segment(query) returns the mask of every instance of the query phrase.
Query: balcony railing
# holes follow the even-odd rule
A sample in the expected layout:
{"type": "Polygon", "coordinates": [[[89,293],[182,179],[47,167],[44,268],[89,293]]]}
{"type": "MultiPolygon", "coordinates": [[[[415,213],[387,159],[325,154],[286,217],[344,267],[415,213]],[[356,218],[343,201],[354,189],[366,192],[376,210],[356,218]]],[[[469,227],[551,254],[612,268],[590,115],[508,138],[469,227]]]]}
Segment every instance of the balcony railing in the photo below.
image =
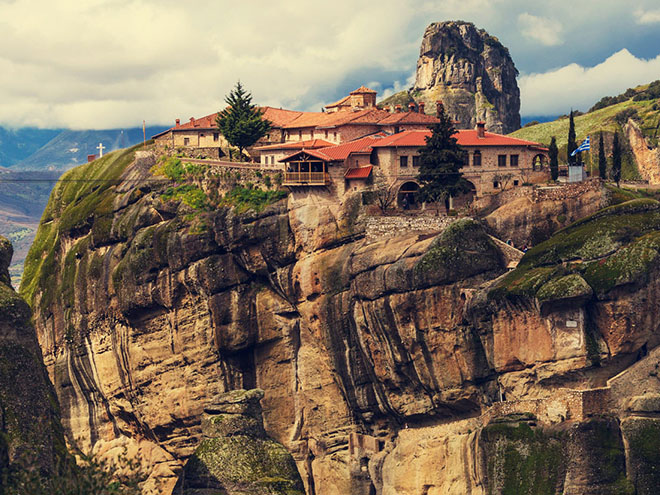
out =
{"type": "Polygon", "coordinates": [[[299,185],[303,186],[316,185],[324,186],[330,182],[329,175],[324,172],[285,172],[285,175],[283,185],[288,186],[292,186],[299,185]]]}

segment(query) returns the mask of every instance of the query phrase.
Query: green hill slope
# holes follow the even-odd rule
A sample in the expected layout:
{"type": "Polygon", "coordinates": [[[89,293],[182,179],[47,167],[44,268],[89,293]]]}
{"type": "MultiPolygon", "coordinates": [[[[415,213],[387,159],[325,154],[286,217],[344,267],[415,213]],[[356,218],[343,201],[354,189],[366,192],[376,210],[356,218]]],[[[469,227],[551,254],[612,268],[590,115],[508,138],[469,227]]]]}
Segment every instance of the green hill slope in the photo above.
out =
{"type": "MultiPolygon", "coordinates": [[[[623,138],[623,155],[622,178],[626,180],[640,179],[634,155],[626,138],[623,127],[630,117],[634,120],[642,131],[648,146],[657,148],[660,131],[660,100],[655,97],[657,87],[660,83],[657,82],[627,90],[624,94],[614,97],[606,97],[596,104],[591,111],[575,117],[576,139],[578,144],[588,136],[592,138],[592,158],[586,153],[583,157],[588,167],[593,157],[594,166],[597,162],[598,144],[598,133],[603,132],[607,156],[610,152],[613,134],[617,131],[623,138]]],[[[567,158],[566,154],[569,123],[568,117],[562,117],[554,121],[525,127],[509,134],[513,137],[538,142],[548,146],[552,137],[556,137],[560,162],[565,162],[567,158]]]]}

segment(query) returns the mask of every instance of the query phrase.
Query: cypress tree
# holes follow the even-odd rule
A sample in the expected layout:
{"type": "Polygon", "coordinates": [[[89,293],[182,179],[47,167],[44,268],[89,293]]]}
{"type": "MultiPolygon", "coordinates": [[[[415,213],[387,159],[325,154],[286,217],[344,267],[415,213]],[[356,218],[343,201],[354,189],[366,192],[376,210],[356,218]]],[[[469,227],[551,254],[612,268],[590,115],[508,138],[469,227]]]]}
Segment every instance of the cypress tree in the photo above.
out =
{"type": "Polygon", "coordinates": [[[445,111],[443,106],[439,103],[438,108],[439,122],[433,125],[431,136],[426,137],[426,145],[419,150],[420,161],[419,172],[417,178],[421,184],[419,196],[422,201],[433,202],[444,201],[448,210],[448,196],[455,196],[470,190],[469,184],[462,176],[460,170],[465,163],[466,153],[457,145],[456,132],[453,123],[445,111]]]}
{"type": "Polygon", "coordinates": [[[549,148],[549,160],[550,160],[549,164],[551,175],[552,180],[555,181],[557,180],[559,174],[558,155],[558,150],[555,136],[553,136],[550,143],[549,148]]]}
{"type": "Polygon", "coordinates": [[[567,149],[567,157],[569,165],[571,164],[575,164],[577,161],[575,156],[572,157],[571,154],[577,148],[573,110],[571,109],[569,120],[568,140],[567,149]]]}
{"type": "Polygon", "coordinates": [[[604,149],[603,134],[604,133],[600,132],[599,137],[599,148],[598,161],[599,175],[601,179],[606,180],[607,178],[607,163],[604,149]]]}
{"type": "Polygon", "coordinates": [[[239,148],[239,156],[242,156],[243,149],[252,145],[269,132],[272,126],[271,122],[263,118],[263,112],[252,103],[252,98],[251,94],[245,91],[240,82],[237,82],[236,86],[225,99],[228,107],[220,113],[216,118],[216,124],[219,130],[224,136],[230,144],[239,148]]]}
{"type": "Polygon", "coordinates": [[[619,187],[621,176],[622,154],[621,146],[620,145],[618,132],[615,132],[613,141],[612,156],[613,161],[612,166],[612,178],[616,183],[618,188],[619,187]]]}

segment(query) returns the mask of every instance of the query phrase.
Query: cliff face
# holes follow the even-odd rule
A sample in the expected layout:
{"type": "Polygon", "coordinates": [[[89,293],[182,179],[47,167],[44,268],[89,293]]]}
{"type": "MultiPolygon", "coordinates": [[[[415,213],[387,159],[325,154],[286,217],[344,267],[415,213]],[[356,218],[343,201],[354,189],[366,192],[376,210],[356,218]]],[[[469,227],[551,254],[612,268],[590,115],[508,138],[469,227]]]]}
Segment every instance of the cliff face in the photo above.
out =
{"type": "Polygon", "coordinates": [[[424,34],[420,50],[414,86],[410,91],[395,94],[380,105],[401,103],[406,104],[408,100],[425,103],[425,111],[433,114],[436,110],[436,101],[442,100],[449,115],[456,121],[458,129],[473,129],[478,121],[484,121],[488,131],[507,134],[520,128],[520,93],[516,79],[518,73],[507,49],[494,37],[470,23],[449,21],[429,25],[424,34]]]}
{"type": "MultiPolygon", "coordinates": [[[[611,392],[607,381],[657,346],[657,257],[658,203],[638,202],[585,221],[588,228],[568,231],[553,244],[539,245],[506,278],[502,254],[477,222],[461,219],[436,236],[402,235],[369,243],[362,235],[360,197],[351,197],[340,206],[320,192],[297,192],[257,213],[223,206],[202,213],[163,195],[167,186],[152,177],[153,157],[128,151],[110,155],[70,173],[112,179],[100,184],[64,182],[54,191],[30,257],[22,289],[33,305],[39,341],[62,407],[64,424],[71,443],[105,451],[120,441],[134,446],[151,465],[152,478],[164,481],[165,494],[177,483],[184,465],[203,441],[203,411],[220,394],[237,389],[262,388],[265,432],[292,452],[307,494],[464,494],[507,493],[519,475],[515,469],[491,470],[492,465],[526,465],[541,481],[551,476],[571,493],[579,493],[586,480],[598,479],[599,453],[587,447],[604,430],[612,439],[615,475],[602,478],[591,493],[608,493],[616,483],[636,483],[622,461],[634,458],[645,484],[655,471],[653,456],[626,451],[616,419],[626,400],[659,389],[649,371],[622,394],[611,392]],[[547,445],[571,449],[570,464],[550,473],[551,457],[532,455],[547,445]],[[562,438],[554,432],[568,420],[580,431],[562,438]],[[599,269],[617,272],[610,283],[599,269]],[[614,219],[612,229],[598,220],[614,219]],[[603,428],[592,422],[607,416],[603,428]]],[[[638,428],[657,428],[651,411],[638,428]]]]}
{"type": "Polygon", "coordinates": [[[59,413],[53,389],[44,367],[34,329],[30,323],[30,308],[11,288],[8,269],[12,255],[12,245],[4,238],[0,236],[0,475],[0,491],[7,488],[6,484],[16,472],[34,469],[46,476],[54,474],[58,463],[66,456],[63,433],[58,417],[59,413]]]}

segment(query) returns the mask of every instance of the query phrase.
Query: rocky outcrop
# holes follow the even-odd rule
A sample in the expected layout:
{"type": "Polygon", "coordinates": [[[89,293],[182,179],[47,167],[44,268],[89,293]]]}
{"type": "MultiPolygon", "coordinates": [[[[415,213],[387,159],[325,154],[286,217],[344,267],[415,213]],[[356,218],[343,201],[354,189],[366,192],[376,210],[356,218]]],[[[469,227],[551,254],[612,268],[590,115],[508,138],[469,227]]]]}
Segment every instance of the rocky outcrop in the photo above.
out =
{"type": "Polygon", "coordinates": [[[397,94],[380,104],[386,106],[409,98],[417,103],[424,102],[426,112],[435,114],[437,101],[442,99],[446,111],[457,122],[458,129],[473,129],[478,121],[484,121],[488,131],[507,134],[520,128],[520,93],[516,79],[518,73],[507,49],[495,38],[482,29],[478,29],[471,23],[456,21],[429,24],[423,36],[414,86],[409,91],[397,94]]]}
{"type": "MultiPolygon", "coordinates": [[[[487,475],[492,452],[510,451],[488,426],[512,411],[536,422],[550,446],[556,445],[552,431],[566,421],[586,427],[601,416],[616,442],[616,468],[629,478],[607,478],[603,483],[632,482],[638,488],[653,480],[654,460],[642,451],[633,455],[615,424],[620,408],[607,405],[608,381],[657,346],[658,242],[660,204],[650,200],[633,201],[604,210],[567,228],[527,253],[517,269],[507,274],[503,254],[477,221],[462,219],[437,234],[406,234],[373,241],[365,238],[361,200],[355,195],[340,204],[322,192],[302,190],[261,210],[239,211],[225,203],[201,212],[164,193],[169,184],[156,181],[150,171],[155,160],[128,150],[75,170],[71,174],[112,178],[99,184],[63,181],[55,190],[30,257],[22,288],[33,305],[39,340],[63,410],[63,420],[69,440],[79,446],[100,448],[122,440],[150,454],[152,478],[164,480],[163,494],[171,492],[185,465],[205,441],[205,408],[219,396],[236,389],[264,389],[262,404],[265,432],[293,455],[307,494],[507,494],[508,480],[487,475]]],[[[577,493],[601,458],[590,447],[591,433],[578,434],[562,448],[574,448],[582,467],[550,468],[551,455],[529,461],[537,477],[555,476],[577,493]]],[[[518,453],[543,451],[544,439],[524,447],[527,431],[514,445],[518,453]]],[[[254,422],[242,432],[261,430],[254,422]]],[[[517,460],[515,456],[502,458],[503,465],[517,460]]]]}
{"type": "Polygon", "coordinates": [[[12,247],[7,239],[0,237],[0,478],[0,492],[7,488],[6,483],[10,483],[15,474],[34,470],[46,477],[54,475],[59,464],[67,455],[62,428],[59,422],[59,412],[53,389],[42,362],[41,352],[30,320],[31,314],[27,303],[15,293],[11,287],[8,269],[12,255],[12,247]]]}
{"type": "Polygon", "coordinates": [[[640,176],[650,184],[655,185],[660,184],[660,149],[649,146],[638,124],[630,118],[623,127],[626,137],[634,157],[640,176]]]}
{"type": "Polygon", "coordinates": [[[304,495],[303,486],[294,461],[289,452],[280,444],[267,437],[263,425],[261,408],[259,402],[263,398],[264,392],[257,389],[252,391],[237,390],[221,395],[205,408],[202,423],[203,440],[192,456],[188,460],[174,490],[174,494],[202,495],[220,493],[231,495],[269,495],[275,493],[291,495],[304,495]]]}

